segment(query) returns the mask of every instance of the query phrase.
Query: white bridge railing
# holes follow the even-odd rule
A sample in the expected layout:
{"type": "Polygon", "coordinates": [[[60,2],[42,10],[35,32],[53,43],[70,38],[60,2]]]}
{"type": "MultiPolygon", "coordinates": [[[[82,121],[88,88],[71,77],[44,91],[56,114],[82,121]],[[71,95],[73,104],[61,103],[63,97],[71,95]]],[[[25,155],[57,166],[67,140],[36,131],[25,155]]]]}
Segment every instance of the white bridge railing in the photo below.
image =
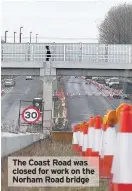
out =
{"type": "Polygon", "coordinates": [[[48,44],[51,52],[51,56],[50,60],[53,61],[74,61],[81,62],[85,61],[98,62],[103,62],[124,63],[132,63],[132,45],[115,45],[107,44],[109,45],[102,44],[98,44],[78,43],[51,43],[47,44],[41,43],[36,43],[32,44],[26,43],[7,43],[1,45],[1,61],[14,61],[19,62],[24,61],[29,62],[27,61],[38,62],[42,62],[46,60],[46,50],[45,46],[48,44]]]}

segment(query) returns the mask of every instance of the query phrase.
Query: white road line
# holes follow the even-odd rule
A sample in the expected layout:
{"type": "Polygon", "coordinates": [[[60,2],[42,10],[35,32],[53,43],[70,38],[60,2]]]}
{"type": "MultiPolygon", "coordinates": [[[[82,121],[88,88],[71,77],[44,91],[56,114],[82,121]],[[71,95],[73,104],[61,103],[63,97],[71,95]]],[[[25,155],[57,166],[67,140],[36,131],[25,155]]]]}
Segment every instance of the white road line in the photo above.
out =
{"type": "Polygon", "coordinates": [[[14,88],[12,87],[7,89],[3,89],[4,91],[4,93],[2,97],[4,97],[14,88]]]}
{"type": "Polygon", "coordinates": [[[9,89],[8,89],[7,93],[8,93],[14,88],[12,87],[9,89]]]}
{"type": "Polygon", "coordinates": [[[27,94],[32,85],[32,83],[25,92],[25,94],[27,94]]]}

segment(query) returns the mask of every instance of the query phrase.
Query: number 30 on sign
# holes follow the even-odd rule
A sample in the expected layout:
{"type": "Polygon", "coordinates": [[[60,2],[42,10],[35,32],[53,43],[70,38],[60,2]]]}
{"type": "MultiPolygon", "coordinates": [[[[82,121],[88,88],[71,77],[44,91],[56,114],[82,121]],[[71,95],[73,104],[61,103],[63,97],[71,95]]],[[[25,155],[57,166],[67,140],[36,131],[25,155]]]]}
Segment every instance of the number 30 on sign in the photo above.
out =
{"type": "Polygon", "coordinates": [[[22,113],[22,119],[27,123],[32,124],[37,122],[40,118],[40,111],[39,110],[32,106],[25,108],[22,113]]]}

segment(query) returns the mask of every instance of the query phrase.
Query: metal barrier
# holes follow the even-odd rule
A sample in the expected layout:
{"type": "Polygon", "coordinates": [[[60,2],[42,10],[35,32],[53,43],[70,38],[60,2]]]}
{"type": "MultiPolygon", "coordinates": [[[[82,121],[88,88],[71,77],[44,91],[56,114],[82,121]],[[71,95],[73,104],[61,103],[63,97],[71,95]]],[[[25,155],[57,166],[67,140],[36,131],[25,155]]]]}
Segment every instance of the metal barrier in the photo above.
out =
{"type": "Polygon", "coordinates": [[[51,53],[51,61],[74,61],[81,62],[85,61],[98,62],[104,62],[125,63],[131,63],[132,61],[132,45],[128,45],[98,44],[78,43],[51,43],[47,44],[41,43],[31,43],[33,44],[25,43],[4,43],[6,44],[1,44],[1,61],[14,61],[19,62],[24,61],[29,62],[27,61],[38,62],[42,62],[46,60],[46,50],[45,46],[48,45],[50,49],[51,53]]]}

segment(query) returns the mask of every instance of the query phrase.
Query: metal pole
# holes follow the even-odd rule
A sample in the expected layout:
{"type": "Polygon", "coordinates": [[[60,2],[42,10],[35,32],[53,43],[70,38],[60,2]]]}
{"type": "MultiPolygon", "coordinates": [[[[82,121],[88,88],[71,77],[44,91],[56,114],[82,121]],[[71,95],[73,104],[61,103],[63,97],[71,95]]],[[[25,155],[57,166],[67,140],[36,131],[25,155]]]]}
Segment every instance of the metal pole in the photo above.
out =
{"type": "Polygon", "coordinates": [[[32,32],[30,32],[30,44],[31,42],[31,36],[32,32]]]}
{"type": "Polygon", "coordinates": [[[15,42],[15,36],[16,32],[14,32],[14,44],[15,42]]]}
{"type": "Polygon", "coordinates": [[[82,43],[81,42],[79,43],[80,49],[80,55],[79,62],[83,61],[82,60],[82,43]]]}
{"type": "Polygon", "coordinates": [[[36,34],[36,44],[37,42],[37,38],[38,34],[36,34]]]}
{"type": "Polygon", "coordinates": [[[5,42],[6,44],[7,36],[7,32],[9,31],[5,31],[5,42]]]}
{"type": "Polygon", "coordinates": [[[20,27],[20,44],[21,42],[21,33],[22,35],[21,30],[23,27],[20,27]]]}

